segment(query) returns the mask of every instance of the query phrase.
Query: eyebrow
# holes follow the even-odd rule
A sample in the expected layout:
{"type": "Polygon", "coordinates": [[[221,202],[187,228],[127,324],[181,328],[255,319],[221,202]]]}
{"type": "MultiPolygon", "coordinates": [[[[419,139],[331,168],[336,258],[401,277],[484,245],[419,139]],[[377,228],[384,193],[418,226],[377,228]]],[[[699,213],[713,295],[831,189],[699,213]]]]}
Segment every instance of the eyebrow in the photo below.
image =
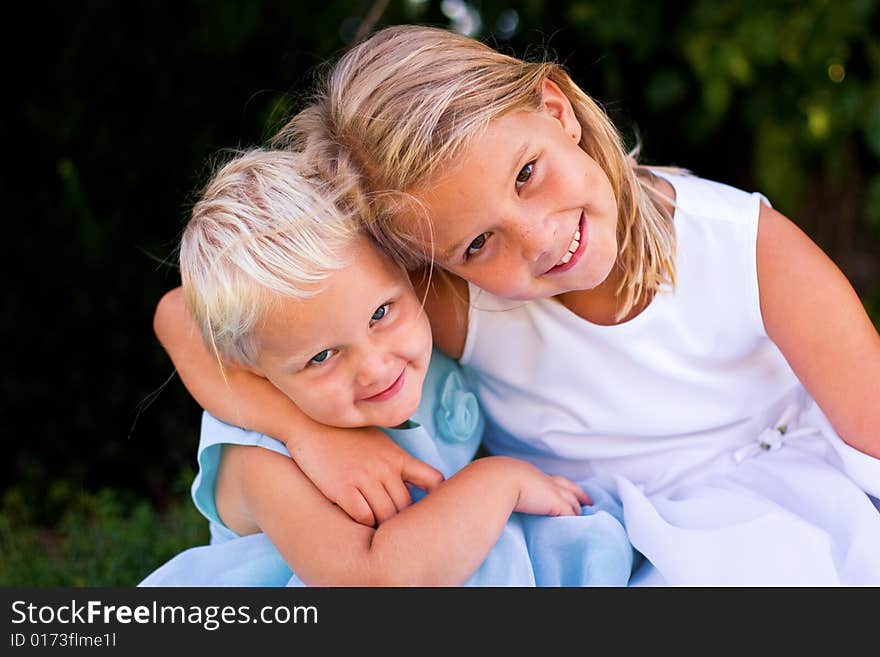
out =
{"type": "Polygon", "coordinates": [[[286,372],[290,372],[291,373],[300,369],[310,361],[312,357],[313,357],[326,349],[330,349],[333,347],[325,347],[317,350],[309,352],[301,351],[281,361],[281,369],[286,372]]]}
{"type": "Polygon", "coordinates": [[[317,339],[312,343],[310,343],[294,352],[289,353],[286,357],[278,360],[279,368],[286,372],[292,372],[297,371],[309,363],[312,357],[325,350],[336,349],[338,345],[327,344],[327,341],[322,339],[319,343],[317,339]]]}
{"type": "MultiPolygon", "coordinates": [[[[518,174],[519,164],[527,151],[529,146],[528,142],[524,142],[515,153],[512,161],[513,163],[508,174],[508,179],[514,177],[518,174]]],[[[467,236],[462,239],[440,253],[440,261],[448,261],[455,257],[457,253],[460,253],[465,243],[469,238],[467,236]]],[[[474,239],[470,238],[471,242],[474,239]]]]}

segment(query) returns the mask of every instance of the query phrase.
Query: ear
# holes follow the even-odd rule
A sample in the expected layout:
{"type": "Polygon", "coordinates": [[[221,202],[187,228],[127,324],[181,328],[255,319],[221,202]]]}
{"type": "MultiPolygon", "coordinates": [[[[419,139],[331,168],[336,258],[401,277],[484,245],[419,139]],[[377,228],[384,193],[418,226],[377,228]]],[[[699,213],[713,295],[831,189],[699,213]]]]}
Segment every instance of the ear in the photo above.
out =
{"type": "Polygon", "coordinates": [[[571,102],[557,84],[549,79],[544,79],[541,88],[542,110],[557,120],[568,135],[574,142],[579,143],[582,135],[582,127],[577,119],[571,102]]]}

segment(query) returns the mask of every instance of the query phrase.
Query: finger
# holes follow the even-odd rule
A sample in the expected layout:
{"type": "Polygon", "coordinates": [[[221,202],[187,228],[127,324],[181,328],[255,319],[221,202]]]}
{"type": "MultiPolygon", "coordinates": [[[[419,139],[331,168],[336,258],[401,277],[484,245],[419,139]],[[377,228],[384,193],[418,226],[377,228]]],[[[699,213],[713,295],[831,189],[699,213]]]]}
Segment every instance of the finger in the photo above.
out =
{"type": "Polygon", "coordinates": [[[399,512],[411,504],[411,497],[409,491],[404,483],[401,479],[395,477],[384,484],[385,489],[395,506],[397,512],[399,512]]]}
{"type": "Polygon", "coordinates": [[[571,516],[580,515],[580,507],[575,502],[574,497],[567,497],[566,493],[561,493],[559,501],[555,506],[553,515],[558,516],[571,516]]]}
{"type": "Polygon", "coordinates": [[[378,525],[380,525],[387,520],[396,515],[397,509],[393,501],[388,492],[382,484],[372,484],[368,487],[362,487],[361,492],[370,507],[378,525]]]}
{"type": "Polygon", "coordinates": [[[565,490],[564,494],[571,510],[571,515],[577,516],[582,515],[582,510],[581,503],[574,491],[565,490]]]}
{"type": "Polygon", "coordinates": [[[592,498],[582,489],[579,487],[573,492],[581,505],[585,505],[589,506],[593,504],[592,498]]]}
{"type": "Polygon", "coordinates": [[[574,492],[564,487],[560,486],[556,488],[556,492],[564,509],[561,515],[582,515],[581,506],[574,492]]]}
{"type": "Polygon", "coordinates": [[[402,472],[402,478],[406,481],[417,487],[429,492],[433,490],[444,481],[444,477],[441,472],[420,460],[408,455],[403,464],[402,472]]]}
{"type": "Polygon", "coordinates": [[[559,475],[554,475],[553,478],[556,483],[562,487],[573,492],[582,505],[592,505],[593,502],[590,496],[584,491],[582,487],[568,479],[559,475]]]}
{"type": "Polygon", "coordinates": [[[361,491],[354,487],[349,487],[338,497],[335,503],[352,519],[360,524],[372,527],[376,527],[376,519],[370,506],[362,494],[361,491]]]}

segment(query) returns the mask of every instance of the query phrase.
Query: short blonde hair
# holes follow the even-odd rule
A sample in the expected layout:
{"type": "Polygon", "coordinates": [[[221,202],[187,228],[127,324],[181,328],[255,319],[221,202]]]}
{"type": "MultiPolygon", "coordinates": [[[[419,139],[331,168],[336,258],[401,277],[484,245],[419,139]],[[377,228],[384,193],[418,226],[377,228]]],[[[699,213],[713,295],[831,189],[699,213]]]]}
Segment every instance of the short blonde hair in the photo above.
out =
{"type": "Polygon", "coordinates": [[[256,149],[239,153],[216,170],[195,205],[181,240],[179,252],[181,278],[187,304],[207,345],[222,364],[227,361],[249,366],[254,365],[259,347],[254,331],[260,319],[279,295],[295,298],[308,298],[320,292],[322,281],[347,264],[343,257],[361,227],[359,222],[340,210],[336,203],[338,189],[318,179],[302,155],[296,153],[256,149]]]}
{"type": "Polygon", "coordinates": [[[651,188],[638,178],[636,161],[627,154],[620,135],[602,108],[580,89],[561,66],[552,62],[527,62],[501,53],[473,39],[443,29],[415,26],[397,26],[383,29],[347,52],[323,80],[312,104],[292,119],[273,140],[276,146],[306,151],[323,169],[321,174],[329,179],[347,181],[349,203],[359,211],[373,236],[390,251],[405,251],[425,258],[424,238],[402,233],[393,220],[397,213],[418,210],[409,192],[428,184],[438,169],[463,152],[493,119],[517,110],[540,110],[543,80],[553,80],[568,98],[583,129],[580,146],[599,164],[610,180],[618,205],[618,262],[625,274],[617,293],[623,295],[622,317],[643,297],[664,284],[675,285],[675,237],[671,218],[651,188]]]}

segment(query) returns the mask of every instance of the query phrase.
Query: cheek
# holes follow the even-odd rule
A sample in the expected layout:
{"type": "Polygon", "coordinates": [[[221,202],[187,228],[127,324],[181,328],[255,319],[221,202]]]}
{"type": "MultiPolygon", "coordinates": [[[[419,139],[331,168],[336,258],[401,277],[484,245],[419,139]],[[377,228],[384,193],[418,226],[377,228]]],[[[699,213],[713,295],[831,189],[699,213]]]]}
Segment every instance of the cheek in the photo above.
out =
{"type": "MultiPolygon", "coordinates": [[[[350,387],[345,385],[343,377],[322,377],[310,381],[305,385],[297,386],[296,391],[287,394],[303,412],[319,422],[328,423],[327,413],[342,406],[353,398],[350,387]]],[[[328,418],[332,420],[332,415],[328,418]]]]}
{"type": "Polygon", "coordinates": [[[564,162],[560,162],[555,168],[555,172],[552,176],[548,176],[549,183],[548,194],[552,197],[580,204],[583,200],[584,192],[593,189],[596,183],[595,177],[597,172],[602,175],[601,170],[589,156],[578,148],[578,152],[564,162]]]}
{"type": "Polygon", "coordinates": [[[431,350],[433,346],[430,324],[426,315],[419,306],[410,310],[411,314],[411,319],[400,324],[391,339],[392,343],[397,345],[400,354],[408,359],[418,362],[427,362],[430,357],[431,350]]]}
{"type": "Polygon", "coordinates": [[[428,359],[433,348],[433,339],[431,330],[430,321],[424,310],[420,308],[418,320],[419,324],[418,333],[420,337],[419,347],[421,351],[425,353],[428,359]]]}
{"type": "Polygon", "coordinates": [[[520,257],[495,258],[475,272],[471,278],[471,282],[490,293],[501,298],[515,300],[527,300],[535,297],[531,287],[532,277],[527,269],[527,265],[520,257]]]}
{"type": "Polygon", "coordinates": [[[586,178],[587,188],[592,191],[591,198],[591,203],[595,206],[597,210],[609,214],[614,214],[616,218],[617,208],[617,204],[612,186],[610,181],[605,173],[594,160],[588,157],[590,164],[586,178]]]}
{"type": "Polygon", "coordinates": [[[504,282],[505,277],[498,275],[509,268],[507,253],[494,253],[489,257],[483,257],[479,261],[473,260],[465,266],[451,266],[446,268],[451,273],[483,289],[493,293],[496,288],[504,282]]]}

